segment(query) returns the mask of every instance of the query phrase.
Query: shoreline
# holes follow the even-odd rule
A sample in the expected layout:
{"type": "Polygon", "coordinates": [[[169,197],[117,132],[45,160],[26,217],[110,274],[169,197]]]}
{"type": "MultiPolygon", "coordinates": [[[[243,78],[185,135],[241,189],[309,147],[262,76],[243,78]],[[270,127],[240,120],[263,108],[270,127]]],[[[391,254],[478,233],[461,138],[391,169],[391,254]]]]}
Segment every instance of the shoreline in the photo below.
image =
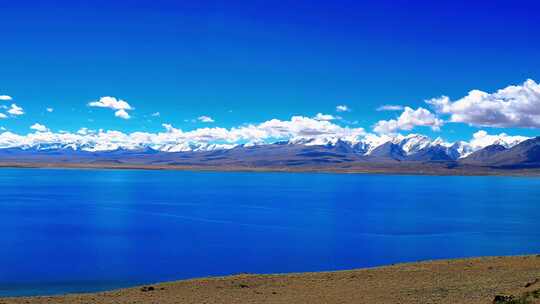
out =
{"type": "Polygon", "coordinates": [[[438,176],[504,176],[527,177],[540,177],[540,168],[524,169],[507,169],[483,167],[471,167],[473,166],[450,168],[421,164],[400,164],[396,165],[380,164],[358,164],[348,167],[330,166],[312,167],[273,167],[251,166],[213,166],[169,165],[159,165],[104,163],[41,163],[19,162],[0,162],[0,169],[8,168],[15,169],[84,169],[97,170],[101,169],[110,170],[142,170],[159,171],[163,170],[172,171],[217,172],[235,172],[306,173],[351,174],[415,175],[438,176]]]}
{"type": "Polygon", "coordinates": [[[40,303],[196,303],[354,303],[493,303],[496,298],[505,299],[523,300],[523,302],[495,302],[499,303],[540,303],[540,255],[527,255],[529,256],[490,257],[444,260],[438,260],[399,264],[370,268],[338,271],[259,275],[255,274],[242,274],[229,276],[202,278],[168,282],[102,292],[45,296],[0,298],[1,304],[40,303]]]}

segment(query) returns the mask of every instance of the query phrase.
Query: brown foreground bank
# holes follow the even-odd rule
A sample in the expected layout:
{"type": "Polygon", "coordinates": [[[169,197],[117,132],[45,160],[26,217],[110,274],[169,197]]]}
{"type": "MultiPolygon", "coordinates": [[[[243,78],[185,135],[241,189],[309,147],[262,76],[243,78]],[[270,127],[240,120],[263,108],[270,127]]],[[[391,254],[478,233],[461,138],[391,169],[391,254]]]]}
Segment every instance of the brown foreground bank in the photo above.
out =
{"type": "Polygon", "coordinates": [[[540,303],[540,255],[539,256],[495,257],[421,262],[347,271],[291,274],[281,275],[256,275],[246,274],[224,277],[198,279],[158,284],[99,293],[43,297],[7,298],[0,299],[0,303],[6,304],[17,303],[117,303],[221,303],[225,304],[242,303],[376,303],[540,303]]]}
{"type": "Polygon", "coordinates": [[[166,165],[109,162],[77,163],[64,162],[60,163],[28,162],[10,162],[0,161],[0,168],[54,169],[107,169],[130,170],[161,170],[194,171],[233,172],[278,172],[301,173],[332,173],[355,174],[386,174],[409,175],[430,175],[453,176],[513,176],[540,177],[540,168],[497,168],[477,166],[461,166],[453,167],[443,163],[438,164],[432,163],[414,162],[396,163],[359,163],[337,164],[313,166],[264,166],[258,165],[254,166],[244,165],[166,165]]]}

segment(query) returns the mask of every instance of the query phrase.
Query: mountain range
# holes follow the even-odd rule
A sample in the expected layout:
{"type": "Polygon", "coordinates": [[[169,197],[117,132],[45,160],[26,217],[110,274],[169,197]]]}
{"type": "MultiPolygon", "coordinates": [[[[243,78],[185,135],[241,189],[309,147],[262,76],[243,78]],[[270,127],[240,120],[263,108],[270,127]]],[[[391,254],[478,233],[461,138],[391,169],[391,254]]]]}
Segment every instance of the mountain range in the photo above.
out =
{"type": "Polygon", "coordinates": [[[351,142],[340,139],[296,139],[268,144],[224,145],[206,145],[184,146],[182,150],[172,145],[157,147],[144,146],[129,149],[125,148],[118,148],[110,150],[101,150],[89,145],[65,144],[57,143],[5,148],[0,149],[0,163],[69,164],[124,164],[167,167],[171,166],[277,168],[345,168],[359,166],[381,167],[388,168],[394,166],[441,166],[446,168],[467,167],[480,167],[506,169],[540,168],[540,137],[529,139],[519,142],[496,141],[492,144],[482,148],[475,148],[466,142],[446,143],[439,139],[432,140],[425,135],[411,134],[413,135],[389,137],[385,140],[373,139],[351,142]]]}

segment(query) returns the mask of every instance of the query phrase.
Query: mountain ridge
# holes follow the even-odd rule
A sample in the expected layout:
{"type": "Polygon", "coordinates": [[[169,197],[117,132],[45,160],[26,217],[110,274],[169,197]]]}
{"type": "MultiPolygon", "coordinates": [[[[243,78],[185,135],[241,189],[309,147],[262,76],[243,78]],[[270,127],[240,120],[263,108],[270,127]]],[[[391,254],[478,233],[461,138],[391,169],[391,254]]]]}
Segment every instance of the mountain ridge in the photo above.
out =
{"type": "Polygon", "coordinates": [[[466,142],[446,143],[439,139],[432,140],[425,135],[412,135],[390,138],[383,142],[358,141],[353,142],[340,139],[316,140],[298,140],[280,141],[269,144],[243,144],[225,147],[218,145],[195,146],[188,149],[161,149],[149,145],[130,149],[121,147],[109,150],[100,150],[84,149],[85,146],[51,144],[26,147],[0,148],[0,162],[47,163],[80,163],[84,164],[99,163],[139,164],[150,165],[222,166],[281,166],[285,167],[320,166],[345,166],[349,164],[381,164],[390,165],[400,163],[442,164],[449,167],[468,166],[507,168],[540,168],[540,137],[529,139],[516,144],[504,146],[498,142],[476,150],[466,142]]]}

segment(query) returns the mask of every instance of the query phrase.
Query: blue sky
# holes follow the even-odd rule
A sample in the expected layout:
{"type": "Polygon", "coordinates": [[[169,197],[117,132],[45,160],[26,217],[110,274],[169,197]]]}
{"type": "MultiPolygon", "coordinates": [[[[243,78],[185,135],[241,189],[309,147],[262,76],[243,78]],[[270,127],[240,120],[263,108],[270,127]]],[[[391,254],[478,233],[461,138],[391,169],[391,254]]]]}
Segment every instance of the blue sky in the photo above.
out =
{"type": "MultiPolygon", "coordinates": [[[[375,111],[379,106],[391,104],[430,109],[424,100],[445,95],[456,101],[474,88],[490,93],[511,85],[519,85],[529,78],[540,82],[540,19],[535,15],[540,7],[536,1],[523,1],[518,5],[509,1],[399,1],[273,1],[0,1],[0,95],[12,96],[13,100],[1,102],[7,106],[14,103],[23,108],[25,114],[0,120],[0,126],[17,133],[26,134],[34,123],[44,124],[51,130],[75,131],[81,128],[156,132],[163,129],[162,124],[169,123],[183,130],[217,126],[228,128],[248,123],[259,123],[273,118],[287,120],[295,114],[313,118],[318,112],[342,117],[334,123],[345,126],[353,122],[369,131],[380,120],[389,120],[400,115],[401,111],[375,111]],[[129,111],[130,119],[116,118],[112,110],[87,105],[103,96],[111,96],[127,101],[134,109],[129,111]],[[346,104],[352,111],[336,113],[336,105],[346,104]],[[211,117],[215,122],[205,123],[195,119],[203,115],[211,117]],[[160,117],[151,117],[157,111],[160,117]]],[[[526,124],[507,125],[503,128],[491,126],[471,126],[467,123],[445,123],[438,132],[422,125],[401,133],[418,132],[453,140],[467,138],[480,129],[532,136],[538,134],[537,129],[526,124]]]]}

